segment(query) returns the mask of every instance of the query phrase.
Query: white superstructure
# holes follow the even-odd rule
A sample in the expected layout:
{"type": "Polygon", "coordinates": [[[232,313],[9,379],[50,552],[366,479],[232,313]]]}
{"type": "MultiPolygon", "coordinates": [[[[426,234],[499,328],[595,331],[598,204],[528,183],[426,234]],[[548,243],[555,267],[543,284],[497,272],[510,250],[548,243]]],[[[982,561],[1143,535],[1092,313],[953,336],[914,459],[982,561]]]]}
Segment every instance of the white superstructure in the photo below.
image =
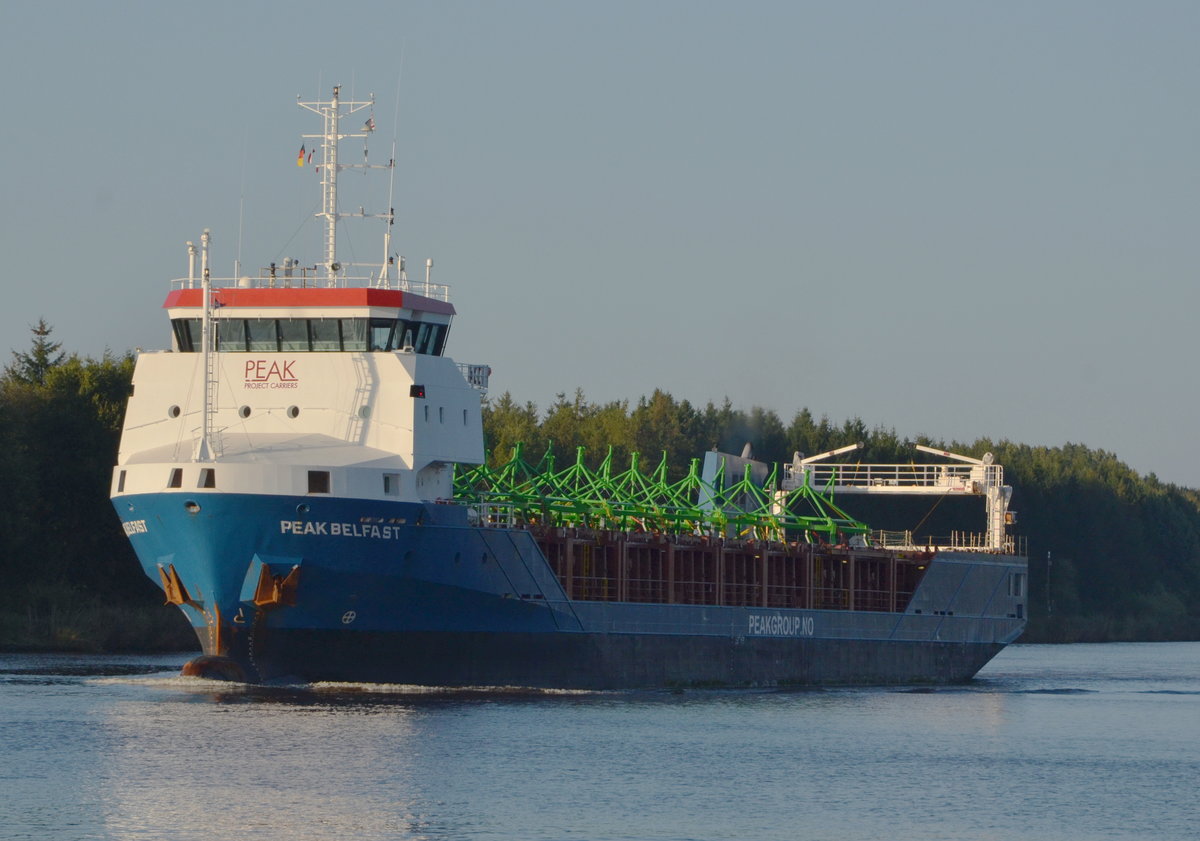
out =
{"type": "MultiPolygon", "coordinates": [[[[323,117],[326,131],[320,137],[325,251],[323,264],[303,267],[293,260],[261,270],[258,277],[210,278],[208,232],[201,238],[200,273],[196,271],[197,248],[188,242],[189,276],[175,281],[164,305],[173,326],[172,350],[139,354],[112,488],[114,496],[176,489],[193,493],[315,494],[414,501],[451,498],[454,463],[476,464],[483,461],[481,402],[490,372],[486,365],[459,365],[442,354],[454,312],[445,287],[430,283],[428,260],[424,282],[409,283],[401,256],[391,255],[362,273],[339,261],[336,250],[338,170],[337,143],[347,135],[339,133],[339,119],[374,102],[340,103],[336,87],[331,101],[298,103],[323,117]]],[[[388,245],[393,212],[382,214],[355,213],[349,216],[384,220],[388,245]]]]}

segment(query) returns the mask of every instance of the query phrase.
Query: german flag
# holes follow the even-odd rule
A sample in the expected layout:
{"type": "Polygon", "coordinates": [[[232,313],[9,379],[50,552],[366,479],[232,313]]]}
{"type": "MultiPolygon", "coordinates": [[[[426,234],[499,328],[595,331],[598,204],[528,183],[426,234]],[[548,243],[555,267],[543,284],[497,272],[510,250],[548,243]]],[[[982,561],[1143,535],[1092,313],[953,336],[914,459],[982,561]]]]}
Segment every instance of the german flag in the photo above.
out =
{"type": "Polygon", "coordinates": [[[297,161],[297,166],[301,167],[305,165],[306,155],[306,150],[303,144],[299,151],[297,161]]]}

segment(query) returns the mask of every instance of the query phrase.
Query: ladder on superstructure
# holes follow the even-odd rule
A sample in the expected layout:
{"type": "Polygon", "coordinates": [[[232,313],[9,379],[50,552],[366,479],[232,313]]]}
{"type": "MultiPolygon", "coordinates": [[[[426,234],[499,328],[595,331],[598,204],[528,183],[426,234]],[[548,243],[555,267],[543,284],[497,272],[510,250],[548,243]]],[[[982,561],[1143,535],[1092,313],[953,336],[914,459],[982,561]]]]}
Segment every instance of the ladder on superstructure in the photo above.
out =
{"type": "Polygon", "coordinates": [[[350,442],[361,443],[362,434],[369,411],[371,397],[374,391],[374,386],[371,368],[364,354],[350,354],[354,370],[355,384],[347,425],[346,440],[350,442]]]}
{"type": "Polygon", "coordinates": [[[211,238],[210,232],[206,229],[201,236],[202,284],[201,363],[204,367],[203,378],[204,401],[201,430],[193,452],[193,460],[202,462],[211,461],[218,455],[219,448],[214,445],[214,425],[217,407],[219,361],[218,352],[214,338],[214,304],[212,298],[211,278],[208,263],[208,255],[211,238]]]}

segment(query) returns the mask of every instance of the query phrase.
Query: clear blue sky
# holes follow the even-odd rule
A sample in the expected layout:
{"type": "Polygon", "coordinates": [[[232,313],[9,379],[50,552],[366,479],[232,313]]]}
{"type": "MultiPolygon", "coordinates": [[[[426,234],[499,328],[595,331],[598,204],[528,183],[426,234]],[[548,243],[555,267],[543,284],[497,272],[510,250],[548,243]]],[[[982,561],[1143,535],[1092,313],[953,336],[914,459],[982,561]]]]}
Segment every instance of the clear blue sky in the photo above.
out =
{"type": "MultiPolygon", "coordinates": [[[[185,242],[212,228],[216,267],[232,267],[239,244],[245,271],[288,256],[320,260],[313,171],[294,166],[301,135],[318,128],[295,98],[376,93],[374,157],[387,160],[399,100],[398,248],[415,268],[431,256],[459,311],[448,351],[460,361],[492,364],[494,391],[547,406],[558,391],[633,401],[660,386],[679,398],[773,408],[786,424],[797,409],[952,441],[991,437],[1050,447],[1070,441],[1112,451],[1140,472],[1200,487],[1196,375],[1200,185],[1200,4],[1193,2],[402,2],[5,2],[0,5],[0,69],[6,82],[1,247],[6,302],[0,315],[4,348],[27,348],[29,325],[44,315],[66,349],[88,354],[168,343],[162,304],[169,278],[186,274],[185,242]]],[[[348,241],[362,260],[382,250],[372,231],[360,229],[348,241]]],[[[386,205],[386,182],[365,200],[386,205]]]]}

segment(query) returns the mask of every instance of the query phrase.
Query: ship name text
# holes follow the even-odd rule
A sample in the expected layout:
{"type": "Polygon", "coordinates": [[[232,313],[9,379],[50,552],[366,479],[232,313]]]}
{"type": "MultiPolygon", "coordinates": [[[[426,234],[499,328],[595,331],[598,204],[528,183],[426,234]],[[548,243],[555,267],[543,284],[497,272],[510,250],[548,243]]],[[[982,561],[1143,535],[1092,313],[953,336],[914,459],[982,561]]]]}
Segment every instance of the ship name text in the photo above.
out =
{"type": "Polygon", "coordinates": [[[128,536],[141,533],[148,533],[148,528],[144,519],[123,522],[122,526],[125,533],[128,536]]]}
{"type": "Polygon", "coordinates": [[[280,530],[282,534],[335,536],[367,538],[385,540],[398,540],[402,532],[399,527],[388,525],[318,521],[296,521],[280,520],[280,530]]]}
{"type": "Polygon", "coordinates": [[[813,636],[815,627],[814,617],[809,616],[800,616],[776,614],[757,614],[753,613],[748,615],[748,635],[755,636],[813,636]]]}

